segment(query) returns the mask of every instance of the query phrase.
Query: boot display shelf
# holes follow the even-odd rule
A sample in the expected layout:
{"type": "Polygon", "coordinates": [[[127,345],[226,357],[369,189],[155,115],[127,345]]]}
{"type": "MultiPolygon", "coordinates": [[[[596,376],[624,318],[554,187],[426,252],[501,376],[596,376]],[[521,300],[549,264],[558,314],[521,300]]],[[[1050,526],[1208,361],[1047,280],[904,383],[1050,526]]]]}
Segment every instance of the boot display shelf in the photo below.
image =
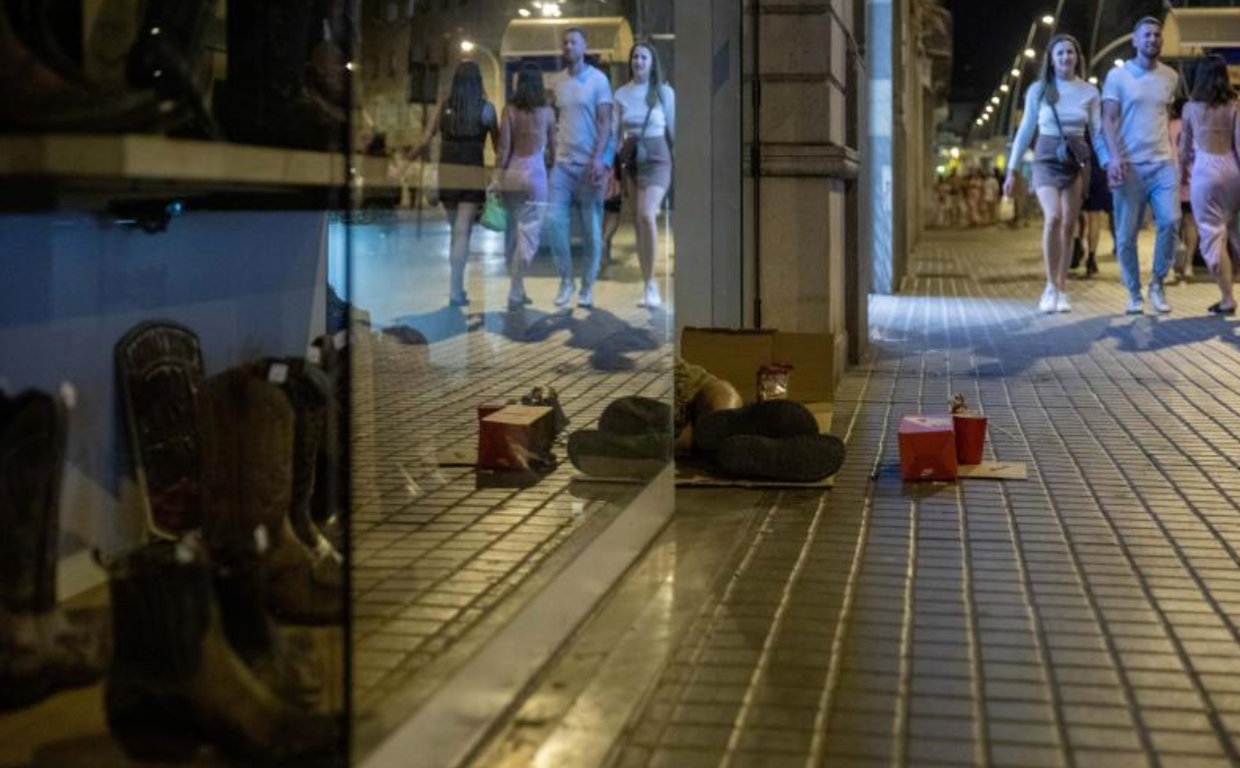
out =
{"type": "Polygon", "coordinates": [[[19,186],[8,182],[0,201],[7,207],[27,207],[38,202],[40,189],[58,194],[85,189],[129,193],[173,187],[183,196],[220,192],[254,192],[279,194],[339,190],[349,182],[350,169],[367,190],[398,189],[398,182],[387,177],[387,161],[383,158],[356,155],[347,167],[344,154],[173,138],[143,134],[52,134],[0,136],[0,180],[24,179],[32,183],[19,186]]]}

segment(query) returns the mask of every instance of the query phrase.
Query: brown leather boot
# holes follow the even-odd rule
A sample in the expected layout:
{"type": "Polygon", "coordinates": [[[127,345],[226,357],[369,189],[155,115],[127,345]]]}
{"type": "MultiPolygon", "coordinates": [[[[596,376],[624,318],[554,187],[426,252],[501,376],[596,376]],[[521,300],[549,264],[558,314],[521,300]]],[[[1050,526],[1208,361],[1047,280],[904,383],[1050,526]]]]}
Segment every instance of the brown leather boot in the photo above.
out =
{"type": "Polygon", "coordinates": [[[107,650],[105,617],[87,614],[76,620],[65,617],[56,606],[56,591],[59,533],[59,503],[66,437],[66,415],[59,399],[46,393],[29,391],[13,399],[0,393],[0,602],[0,710],[32,704],[63,688],[88,685],[99,679],[107,650]]]}
{"type": "Polygon", "coordinates": [[[212,551],[230,552],[254,540],[257,533],[265,546],[264,558],[267,568],[268,605],[276,616],[299,623],[324,624],[343,620],[343,591],[340,586],[340,564],[317,558],[295,535],[288,516],[292,498],[295,414],[287,398],[276,384],[255,377],[244,369],[232,369],[207,380],[214,418],[214,445],[206,465],[207,486],[204,531],[212,551]]]}
{"type": "MultiPolygon", "coordinates": [[[[293,451],[293,485],[289,517],[292,528],[301,542],[315,554],[316,571],[329,582],[340,587],[343,583],[343,559],[333,544],[323,533],[312,512],[312,502],[319,480],[319,457],[328,434],[328,420],[334,416],[332,383],[325,371],[301,358],[268,358],[245,367],[252,375],[276,381],[289,400],[295,412],[295,427],[293,451]]],[[[335,472],[336,467],[324,467],[325,472],[335,472]]]]}
{"type": "Polygon", "coordinates": [[[115,653],[105,686],[106,717],[112,734],[131,757],[146,760],[185,760],[193,756],[202,744],[213,744],[226,753],[266,763],[308,759],[339,751],[336,720],[301,710],[279,697],[237,656],[222,631],[209,568],[203,556],[187,543],[160,542],[131,553],[114,566],[111,582],[115,653]]]}
{"type": "Polygon", "coordinates": [[[147,507],[148,526],[155,534],[172,539],[201,527],[203,520],[203,457],[212,436],[209,399],[203,394],[204,367],[198,338],[190,328],[166,321],[147,321],[134,326],[117,344],[114,352],[118,383],[136,475],[147,507]]]}
{"type": "Polygon", "coordinates": [[[270,619],[267,610],[265,565],[256,547],[225,553],[217,553],[212,560],[212,582],[220,610],[222,629],[232,649],[251,671],[279,697],[304,709],[315,710],[320,708],[325,689],[324,666],[311,637],[305,636],[305,630],[280,628],[270,619]]]}

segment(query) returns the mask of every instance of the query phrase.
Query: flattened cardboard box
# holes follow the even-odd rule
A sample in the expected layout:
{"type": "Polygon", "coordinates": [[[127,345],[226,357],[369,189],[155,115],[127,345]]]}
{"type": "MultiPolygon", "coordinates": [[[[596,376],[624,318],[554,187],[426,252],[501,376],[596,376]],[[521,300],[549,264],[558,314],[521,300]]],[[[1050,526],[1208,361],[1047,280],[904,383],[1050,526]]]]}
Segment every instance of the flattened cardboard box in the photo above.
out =
{"type": "Polygon", "coordinates": [[[755,402],[757,391],[757,372],[760,367],[776,363],[792,365],[789,399],[805,403],[818,401],[829,402],[834,398],[833,381],[834,342],[832,335],[813,333],[787,333],[771,330],[736,330],[688,327],[683,330],[681,337],[680,354],[686,361],[703,367],[710,373],[731,383],[748,403],[755,402]]]}

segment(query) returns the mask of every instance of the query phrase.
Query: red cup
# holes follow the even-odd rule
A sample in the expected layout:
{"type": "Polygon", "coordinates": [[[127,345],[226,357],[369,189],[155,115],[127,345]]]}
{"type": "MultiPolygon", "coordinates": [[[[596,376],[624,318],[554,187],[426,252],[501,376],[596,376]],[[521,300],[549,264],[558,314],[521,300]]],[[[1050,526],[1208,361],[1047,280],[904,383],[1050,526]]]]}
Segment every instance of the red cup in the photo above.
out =
{"type": "Polygon", "coordinates": [[[955,435],[958,464],[971,465],[981,464],[983,457],[987,426],[987,418],[981,414],[969,412],[953,414],[953,423],[955,435]]]}

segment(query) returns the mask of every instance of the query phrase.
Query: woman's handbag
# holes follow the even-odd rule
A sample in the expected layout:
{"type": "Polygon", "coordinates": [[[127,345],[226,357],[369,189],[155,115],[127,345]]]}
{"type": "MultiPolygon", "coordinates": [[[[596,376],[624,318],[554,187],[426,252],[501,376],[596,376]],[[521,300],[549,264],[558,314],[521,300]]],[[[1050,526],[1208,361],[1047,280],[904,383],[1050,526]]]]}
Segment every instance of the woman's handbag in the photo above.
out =
{"type": "Polygon", "coordinates": [[[1082,158],[1078,157],[1063,129],[1055,104],[1051,103],[1052,112],[1060,134],[1060,139],[1055,151],[1056,160],[1068,170],[1080,171],[1085,168],[1088,158],[1082,158]]]}
{"type": "MultiPolygon", "coordinates": [[[[654,108],[650,106],[647,110],[647,114],[640,133],[637,137],[627,137],[617,154],[617,163],[624,172],[635,174],[641,166],[648,161],[648,152],[644,141],[647,128],[654,108]]],[[[661,92],[658,96],[660,105],[662,105],[661,92]]]]}
{"type": "Polygon", "coordinates": [[[507,212],[501,201],[499,194],[493,192],[488,194],[479,222],[486,229],[496,232],[504,232],[508,227],[507,212]]]}

